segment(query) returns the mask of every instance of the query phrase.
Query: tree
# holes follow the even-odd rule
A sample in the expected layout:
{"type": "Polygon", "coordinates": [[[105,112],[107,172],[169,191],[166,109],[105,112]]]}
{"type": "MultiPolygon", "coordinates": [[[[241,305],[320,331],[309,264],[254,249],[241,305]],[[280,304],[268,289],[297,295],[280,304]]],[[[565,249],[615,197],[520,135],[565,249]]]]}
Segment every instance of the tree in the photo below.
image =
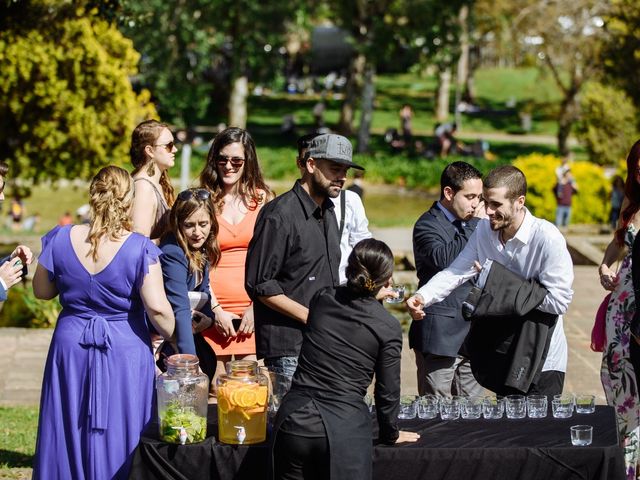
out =
{"type": "Polygon", "coordinates": [[[631,99],[622,91],[611,86],[590,81],[584,88],[580,99],[581,117],[576,129],[578,137],[585,146],[592,162],[602,165],[615,165],[626,156],[630,147],[638,137],[636,110],[631,99]]]}
{"type": "Polygon", "coordinates": [[[136,66],[139,57],[128,40],[99,15],[97,9],[87,11],[82,5],[44,0],[4,2],[0,12],[4,22],[0,34],[0,159],[10,164],[13,175],[36,180],[80,177],[88,178],[100,167],[110,163],[119,164],[128,158],[129,136],[137,122],[156,115],[146,90],[137,95],[133,90],[129,78],[137,73],[136,66]]]}
{"type": "Polygon", "coordinates": [[[142,53],[141,81],[153,91],[163,116],[179,126],[188,127],[202,121],[214,98],[226,103],[230,125],[246,127],[249,80],[262,73],[261,80],[270,79],[279,73],[282,60],[280,52],[288,23],[297,19],[299,0],[291,2],[258,2],[247,0],[152,0],[146,2],[123,0],[122,31],[133,39],[137,49],[142,53]]]}
{"type": "Polygon", "coordinates": [[[602,70],[600,56],[606,33],[603,27],[603,18],[609,7],[607,0],[555,0],[539,3],[529,10],[528,36],[541,39],[538,56],[551,73],[563,95],[557,116],[558,126],[557,138],[559,153],[564,156],[568,154],[568,139],[573,125],[579,118],[579,110],[578,96],[585,82],[596,77],[602,70]]]}
{"type": "Polygon", "coordinates": [[[640,3],[635,0],[611,0],[611,8],[605,18],[605,26],[608,36],[602,57],[609,79],[613,79],[634,101],[636,108],[640,109],[640,77],[638,73],[640,69],[640,38],[637,34],[640,30],[640,3]]]}

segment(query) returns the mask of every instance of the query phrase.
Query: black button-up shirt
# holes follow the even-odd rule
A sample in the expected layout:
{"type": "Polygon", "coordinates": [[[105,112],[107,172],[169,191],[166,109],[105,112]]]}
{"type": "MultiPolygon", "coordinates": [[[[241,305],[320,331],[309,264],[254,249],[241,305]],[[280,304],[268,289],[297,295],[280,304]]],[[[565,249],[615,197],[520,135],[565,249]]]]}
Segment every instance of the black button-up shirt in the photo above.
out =
{"type": "Polygon", "coordinates": [[[257,356],[263,358],[286,356],[298,356],[301,347],[303,324],[268,307],[257,299],[261,296],[272,296],[282,294],[307,307],[314,294],[323,287],[339,285],[338,273],[340,258],[339,236],[332,202],[328,197],[319,207],[297,180],[292,189],[265,205],[258,215],[252,239],[249,245],[246,262],[245,283],[246,291],[254,302],[254,313],[257,356]]]}

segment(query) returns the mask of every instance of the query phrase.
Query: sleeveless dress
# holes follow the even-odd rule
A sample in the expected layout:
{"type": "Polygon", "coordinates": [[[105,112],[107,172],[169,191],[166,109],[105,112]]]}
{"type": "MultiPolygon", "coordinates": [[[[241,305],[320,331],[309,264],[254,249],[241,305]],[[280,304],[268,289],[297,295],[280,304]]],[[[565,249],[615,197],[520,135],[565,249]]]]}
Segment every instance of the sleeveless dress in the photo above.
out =
{"type": "Polygon", "coordinates": [[[49,273],[49,279],[55,282],[63,308],[58,318],[46,362],[41,397],[33,479],[80,480],[127,479],[133,454],[143,431],[151,421],[155,411],[154,364],[143,306],[139,292],[150,265],[158,261],[160,250],[145,236],[133,233],[126,239],[110,263],[98,273],[90,274],[80,262],[71,244],[70,235],[71,226],[57,227],[42,238],[42,252],[38,261],[49,273]]]}
{"type": "Polygon", "coordinates": [[[635,311],[635,302],[632,278],[632,258],[631,251],[636,233],[635,226],[629,225],[625,237],[625,241],[628,251],[622,262],[619,272],[619,284],[612,293],[607,309],[606,318],[606,332],[607,344],[604,351],[601,372],[601,379],[608,404],[615,407],[620,438],[624,443],[626,471],[628,479],[635,479],[637,465],[639,457],[640,409],[635,371],[630,358],[630,341],[634,341],[630,336],[630,327],[635,311]]]}
{"type": "Polygon", "coordinates": [[[156,196],[156,216],[154,220],[154,225],[150,233],[149,238],[154,239],[160,238],[165,232],[168,226],[169,220],[170,209],[163,195],[151,181],[145,178],[134,179],[134,184],[139,181],[144,181],[148,183],[152,186],[156,196]]]}
{"type": "MultiPolygon", "coordinates": [[[[230,224],[220,215],[216,216],[219,226],[218,240],[221,251],[221,257],[216,269],[211,268],[210,278],[211,289],[224,310],[240,316],[252,302],[245,290],[245,264],[248,247],[253,234],[255,224],[260,207],[253,210],[249,210],[241,222],[235,225],[230,224]]],[[[202,334],[218,355],[244,355],[256,353],[255,338],[253,334],[249,336],[239,336],[234,339],[222,337],[213,326],[202,334]]]]}

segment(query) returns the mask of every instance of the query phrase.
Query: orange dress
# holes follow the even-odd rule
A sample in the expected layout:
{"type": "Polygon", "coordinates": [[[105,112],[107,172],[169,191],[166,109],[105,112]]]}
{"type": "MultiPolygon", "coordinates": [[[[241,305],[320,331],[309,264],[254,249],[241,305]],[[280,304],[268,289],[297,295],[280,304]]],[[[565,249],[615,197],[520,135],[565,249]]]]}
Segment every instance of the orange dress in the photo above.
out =
{"type": "MultiPolygon", "coordinates": [[[[245,278],[245,263],[249,243],[252,237],[256,220],[260,207],[248,212],[240,223],[233,225],[229,223],[220,215],[216,216],[219,225],[218,240],[221,251],[221,257],[217,267],[210,272],[210,287],[224,310],[241,316],[246,309],[252,303],[244,288],[245,278]]],[[[256,353],[255,340],[254,335],[244,336],[238,336],[234,339],[222,337],[213,326],[202,333],[217,355],[244,355],[256,353]]]]}

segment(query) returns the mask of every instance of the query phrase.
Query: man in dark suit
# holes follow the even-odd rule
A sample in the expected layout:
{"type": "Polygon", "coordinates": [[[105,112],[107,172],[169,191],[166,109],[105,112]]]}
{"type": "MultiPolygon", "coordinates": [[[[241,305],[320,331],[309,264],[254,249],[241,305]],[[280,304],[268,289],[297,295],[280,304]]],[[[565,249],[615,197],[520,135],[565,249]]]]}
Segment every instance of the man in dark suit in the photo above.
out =
{"type": "MultiPolygon", "coordinates": [[[[474,167],[464,162],[454,162],[446,167],[441,176],[441,199],[419,218],[415,225],[413,233],[413,243],[419,287],[423,286],[436,274],[450,265],[464,247],[475,229],[480,217],[486,216],[481,200],[482,186],[481,173],[474,167]]],[[[469,361],[460,349],[469,330],[469,323],[462,317],[461,306],[472,285],[468,283],[460,286],[441,302],[425,308],[425,319],[412,322],[409,333],[409,343],[415,354],[418,377],[418,389],[421,396],[428,393],[444,396],[459,395],[480,395],[484,391],[472,375],[469,361]]]]}

